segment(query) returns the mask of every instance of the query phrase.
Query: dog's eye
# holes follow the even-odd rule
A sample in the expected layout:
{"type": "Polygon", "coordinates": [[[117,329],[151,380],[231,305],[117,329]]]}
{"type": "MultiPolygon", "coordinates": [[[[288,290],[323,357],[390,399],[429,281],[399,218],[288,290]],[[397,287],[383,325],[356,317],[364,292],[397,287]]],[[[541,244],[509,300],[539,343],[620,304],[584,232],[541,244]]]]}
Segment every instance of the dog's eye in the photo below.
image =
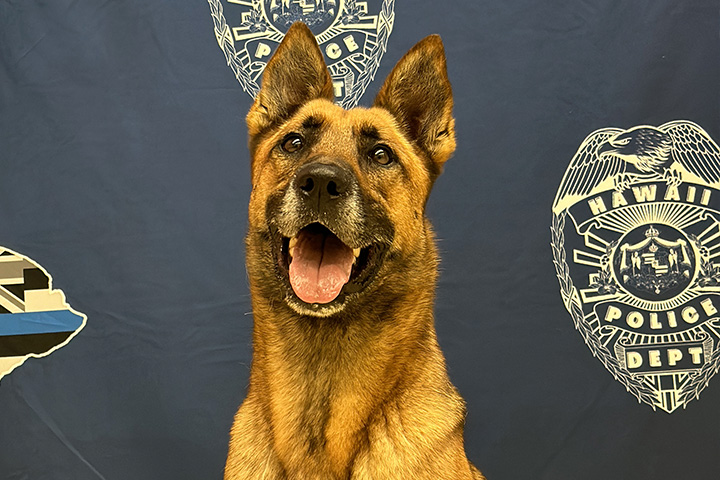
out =
{"type": "Polygon", "coordinates": [[[388,147],[384,146],[376,146],[370,153],[370,158],[375,162],[381,165],[389,165],[393,160],[393,156],[392,152],[388,147]]]}
{"type": "Polygon", "coordinates": [[[283,150],[288,153],[294,153],[298,151],[302,148],[304,144],[302,136],[298,134],[291,134],[284,138],[281,144],[283,150]]]}

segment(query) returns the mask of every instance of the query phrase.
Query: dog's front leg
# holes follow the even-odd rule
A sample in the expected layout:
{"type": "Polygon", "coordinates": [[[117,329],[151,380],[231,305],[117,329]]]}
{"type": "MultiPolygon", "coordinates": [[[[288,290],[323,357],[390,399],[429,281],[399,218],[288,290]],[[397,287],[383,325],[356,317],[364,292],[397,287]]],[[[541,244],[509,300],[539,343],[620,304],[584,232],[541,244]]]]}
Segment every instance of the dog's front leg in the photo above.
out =
{"type": "Polygon", "coordinates": [[[271,480],[285,478],[285,473],[272,447],[271,434],[267,423],[256,421],[263,416],[256,403],[249,397],[238,410],[231,432],[231,440],[225,469],[224,480],[271,480]]]}

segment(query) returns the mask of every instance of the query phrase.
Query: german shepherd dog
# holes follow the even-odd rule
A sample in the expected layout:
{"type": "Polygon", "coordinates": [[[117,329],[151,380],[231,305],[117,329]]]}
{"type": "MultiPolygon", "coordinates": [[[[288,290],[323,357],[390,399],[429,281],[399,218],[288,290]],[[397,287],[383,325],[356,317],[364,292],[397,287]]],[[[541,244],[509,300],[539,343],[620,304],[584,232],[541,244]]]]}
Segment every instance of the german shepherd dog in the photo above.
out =
{"type": "Polygon", "coordinates": [[[425,207],[433,183],[455,148],[453,104],[443,45],[438,35],[424,38],[399,61],[381,88],[372,108],[344,109],[333,103],[333,83],[310,28],[294,23],[266,67],[260,91],[247,116],[252,182],[246,250],[254,320],[253,341],[254,351],[247,396],[234,418],[225,473],[225,480],[279,479],[298,480],[368,479],[437,480],[484,479],[466,457],[463,442],[465,403],[449,380],[434,328],[433,305],[438,259],[425,207]]]}

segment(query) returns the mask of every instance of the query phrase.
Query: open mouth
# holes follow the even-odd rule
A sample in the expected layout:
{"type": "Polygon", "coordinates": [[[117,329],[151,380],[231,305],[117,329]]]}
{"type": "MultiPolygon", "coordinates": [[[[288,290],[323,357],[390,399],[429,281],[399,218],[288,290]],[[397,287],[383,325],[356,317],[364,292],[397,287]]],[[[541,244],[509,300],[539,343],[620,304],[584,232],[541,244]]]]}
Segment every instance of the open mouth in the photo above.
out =
{"type": "Polygon", "coordinates": [[[353,248],[345,243],[336,235],[320,223],[313,223],[301,229],[293,238],[283,237],[279,264],[287,271],[291,288],[297,298],[308,304],[327,304],[339,299],[344,295],[359,292],[370,279],[379,265],[382,249],[377,245],[353,248]]]}

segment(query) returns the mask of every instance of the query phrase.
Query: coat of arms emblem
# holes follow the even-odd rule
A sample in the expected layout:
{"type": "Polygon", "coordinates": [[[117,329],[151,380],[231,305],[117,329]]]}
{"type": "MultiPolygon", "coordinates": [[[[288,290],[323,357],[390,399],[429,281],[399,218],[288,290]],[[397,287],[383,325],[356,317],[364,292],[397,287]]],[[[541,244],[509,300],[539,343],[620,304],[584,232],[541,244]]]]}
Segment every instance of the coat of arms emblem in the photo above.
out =
{"type": "Polygon", "coordinates": [[[245,91],[254,97],[259,92],[261,75],[267,63],[292,23],[302,21],[312,30],[324,54],[326,63],[333,79],[336,101],[344,108],[354,107],[373,79],[385,50],[394,22],[394,0],[209,0],[217,41],[224,53],[228,65],[245,91]]]}
{"type": "Polygon", "coordinates": [[[625,130],[607,127],[590,134],[581,145],[567,168],[553,205],[552,250],[563,303],[590,350],[619,381],[641,402],[670,413],[698,398],[720,366],[720,148],[700,126],[688,121],[675,121],[659,126],[640,126],[625,130]]]}

